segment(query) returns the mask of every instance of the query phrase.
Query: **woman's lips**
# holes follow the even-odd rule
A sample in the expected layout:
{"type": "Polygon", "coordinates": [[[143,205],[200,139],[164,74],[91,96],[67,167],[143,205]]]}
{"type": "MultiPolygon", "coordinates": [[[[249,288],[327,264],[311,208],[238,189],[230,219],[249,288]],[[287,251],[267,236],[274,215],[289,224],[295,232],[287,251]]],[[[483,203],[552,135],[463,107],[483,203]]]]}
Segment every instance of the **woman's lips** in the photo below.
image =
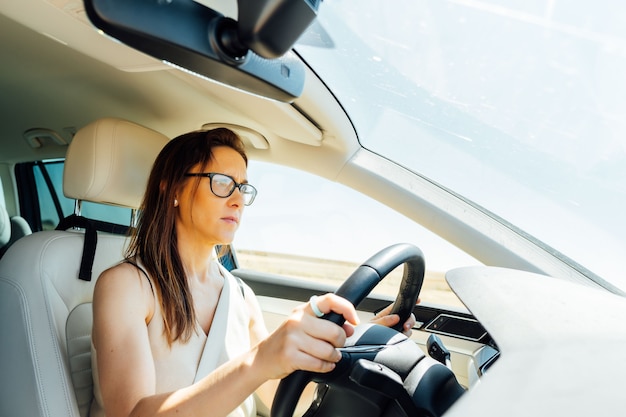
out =
{"type": "Polygon", "coordinates": [[[233,216],[227,216],[229,217],[224,217],[221,219],[229,223],[237,224],[239,223],[239,219],[237,217],[233,216]]]}

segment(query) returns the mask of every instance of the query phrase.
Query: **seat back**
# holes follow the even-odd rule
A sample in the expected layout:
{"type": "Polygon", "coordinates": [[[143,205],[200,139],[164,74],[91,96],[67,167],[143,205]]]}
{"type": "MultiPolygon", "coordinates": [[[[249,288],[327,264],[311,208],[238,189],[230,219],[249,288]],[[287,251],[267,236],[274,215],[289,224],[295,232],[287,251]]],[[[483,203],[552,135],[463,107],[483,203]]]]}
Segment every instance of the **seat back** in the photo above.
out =
{"type": "MultiPolygon", "coordinates": [[[[95,281],[101,272],[121,260],[127,241],[125,236],[99,232],[92,270],[92,281],[78,280],[85,235],[79,230],[60,231],[56,230],[33,233],[15,242],[0,261],[0,386],[0,416],[59,417],[82,417],[87,416],[92,398],[91,354],[92,298],[95,281]]],[[[67,151],[64,175],[64,193],[67,197],[99,203],[135,208],[139,206],[153,161],[168,139],[162,134],[126,121],[117,119],[101,119],[78,131],[67,151]]]]}

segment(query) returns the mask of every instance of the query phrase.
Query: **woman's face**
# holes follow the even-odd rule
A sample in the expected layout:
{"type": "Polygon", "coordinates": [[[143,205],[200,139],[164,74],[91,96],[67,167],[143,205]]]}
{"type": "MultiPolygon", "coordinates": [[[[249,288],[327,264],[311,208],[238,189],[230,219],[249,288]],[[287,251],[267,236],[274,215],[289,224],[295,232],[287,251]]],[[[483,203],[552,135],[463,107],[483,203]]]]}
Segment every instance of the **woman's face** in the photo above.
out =
{"type": "MultiPolygon", "coordinates": [[[[199,245],[214,245],[231,243],[241,220],[244,206],[244,200],[239,188],[235,188],[233,192],[229,197],[223,198],[216,196],[211,190],[211,178],[201,176],[198,188],[194,196],[194,185],[199,178],[189,176],[177,198],[179,203],[176,224],[178,237],[199,245]]],[[[203,171],[198,164],[188,171],[196,174],[200,172],[225,174],[233,178],[238,183],[247,183],[247,173],[246,164],[242,156],[236,151],[229,147],[221,146],[213,149],[213,157],[203,171]]]]}

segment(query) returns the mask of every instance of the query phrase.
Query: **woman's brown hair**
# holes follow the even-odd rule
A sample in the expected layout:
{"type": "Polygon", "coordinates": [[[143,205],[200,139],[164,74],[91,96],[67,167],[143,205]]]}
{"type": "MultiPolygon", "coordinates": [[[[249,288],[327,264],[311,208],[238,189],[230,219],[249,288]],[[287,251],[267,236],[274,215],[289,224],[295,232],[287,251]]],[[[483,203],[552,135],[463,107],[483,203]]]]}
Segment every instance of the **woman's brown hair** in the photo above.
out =
{"type": "MultiPolygon", "coordinates": [[[[177,245],[177,238],[175,226],[176,212],[174,198],[188,179],[184,174],[197,164],[204,168],[210,161],[215,147],[225,146],[234,149],[241,155],[247,166],[247,158],[242,140],[233,132],[225,128],[218,128],[213,130],[192,132],[181,135],[168,142],[156,158],[148,180],[147,188],[141,205],[139,219],[126,252],[126,258],[139,258],[154,282],[163,313],[166,337],[170,344],[179,339],[184,342],[190,338],[195,329],[196,315],[188,283],[177,245]]],[[[201,178],[197,178],[194,194],[201,178]]]]}

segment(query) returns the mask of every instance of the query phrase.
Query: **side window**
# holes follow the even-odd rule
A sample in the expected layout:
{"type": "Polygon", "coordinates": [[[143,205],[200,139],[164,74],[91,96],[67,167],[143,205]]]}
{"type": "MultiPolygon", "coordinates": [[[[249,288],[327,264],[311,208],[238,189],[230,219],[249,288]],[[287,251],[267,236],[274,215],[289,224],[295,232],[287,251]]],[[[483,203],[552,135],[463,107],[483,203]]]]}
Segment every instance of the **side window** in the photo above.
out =
{"type": "MultiPolygon", "coordinates": [[[[64,162],[61,160],[55,160],[33,165],[33,172],[39,205],[39,215],[43,230],[50,230],[54,229],[61,219],[73,213],[74,212],[75,200],[66,198],[63,193],[63,186],[62,186],[64,162]]],[[[131,210],[126,208],[115,207],[87,202],[83,202],[81,206],[81,214],[85,217],[125,225],[129,225],[131,216],[131,210]]]]}
{"type": "MultiPolygon", "coordinates": [[[[245,210],[242,223],[234,242],[240,267],[338,286],[363,262],[378,251],[393,244],[404,242],[413,243],[421,249],[425,255],[427,270],[421,298],[437,304],[458,306],[463,305],[449,288],[444,278],[445,271],[459,266],[480,265],[475,259],[403,215],[368,197],[340,184],[307,173],[280,166],[252,160],[248,172],[249,181],[260,190],[254,204],[245,210]]],[[[402,268],[398,268],[375,288],[374,293],[395,296],[402,276],[402,268]]]]}
{"type": "Polygon", "coordinates": [[[72,213],[74,205],[73,201],[65,198],[62,192],[63,161],[53,161],[33,166],[33,172],[39,204],[39,215],[43,230],[53,230],[62,218],[72,213]],[[50,182],[46,182],[46,176],[49,178],[50,182]]]}

